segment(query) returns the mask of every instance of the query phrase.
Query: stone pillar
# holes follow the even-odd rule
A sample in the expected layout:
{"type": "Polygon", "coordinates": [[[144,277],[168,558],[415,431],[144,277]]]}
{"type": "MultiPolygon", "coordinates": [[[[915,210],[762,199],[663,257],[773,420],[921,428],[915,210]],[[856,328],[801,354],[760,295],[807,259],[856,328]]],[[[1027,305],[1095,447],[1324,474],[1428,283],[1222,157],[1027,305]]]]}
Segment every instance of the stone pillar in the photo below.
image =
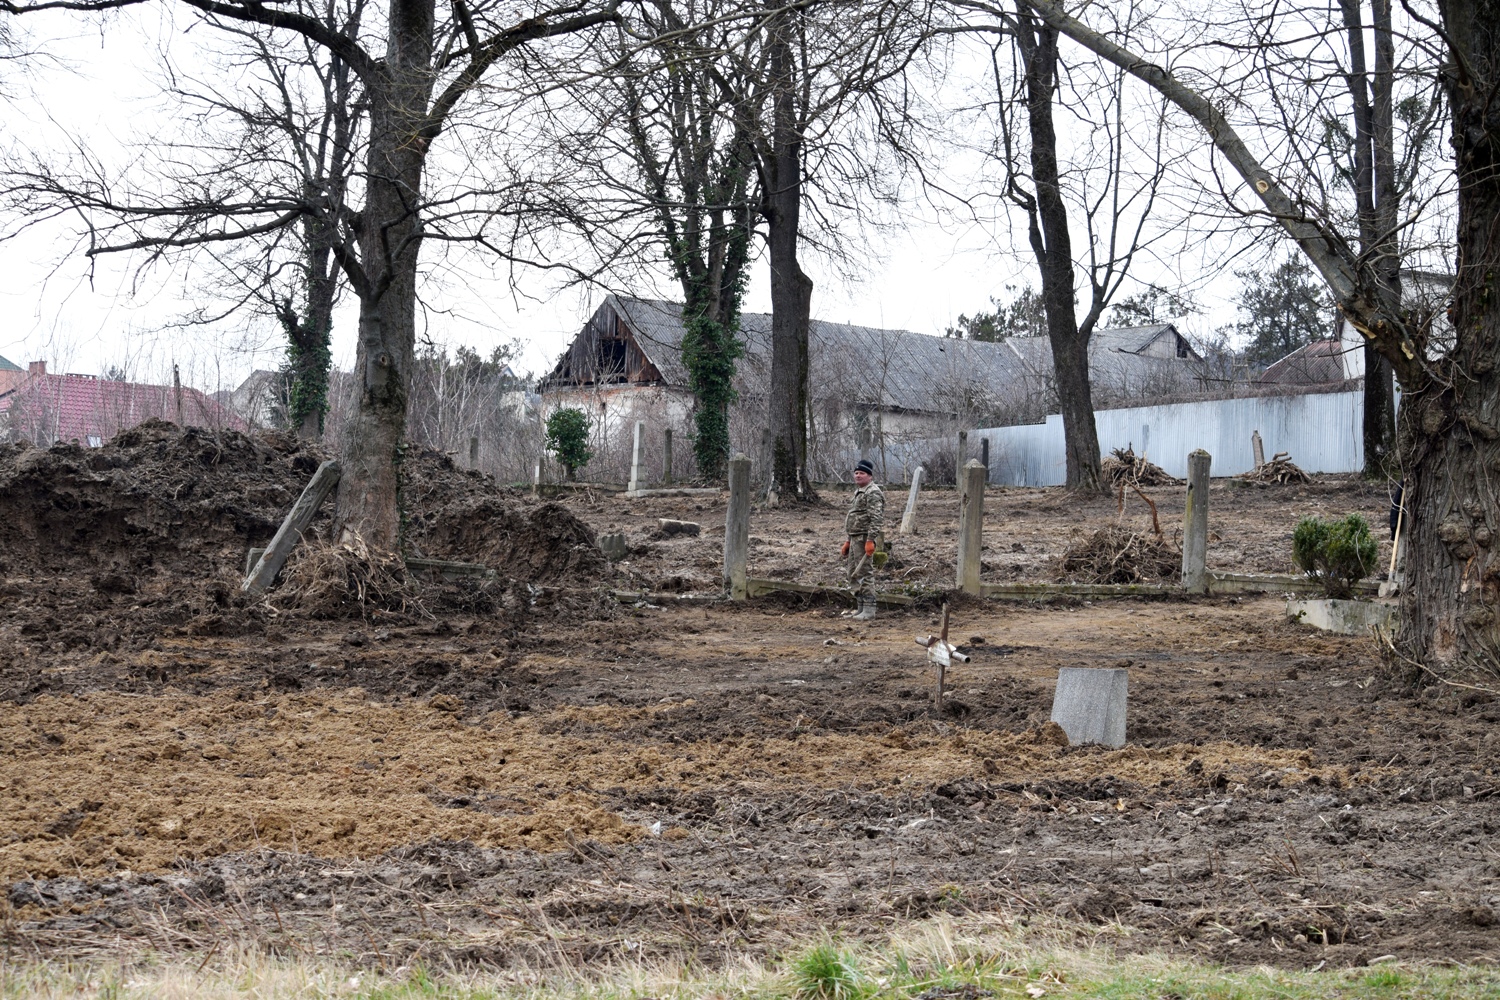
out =
{"type": "Polygon", "coordinates": [[[633,447],[630,479],[627,489],[628,495],[634,495],[640,490],[640,464],[644,430],[644,421],[636,421],[634,427],[633,447]]]}
{"type": "Polygon", "coordinates": [[[1187,494],[1183,521],[1182,586],[1189,593],[1207,593],[1209,580],[1206,568],[1206,551],[1208,532],[1208,510],[1211,455],[1199,448],[1188,456],[1187,494]]]}
{"type": "Polygon", "coordinates": [[[732,600],[741,601],[746,599],[746,589],[749,519],[751,499],[750,475],[751,461],[741,452],[730,459],[728,477],[730,494],[724,540],[723,582],[726,593],[732,600]]]}
{"type": "Polygon", "coordinates": [[[1258,470],[1265,465],[1263,442],[1258,430],[1252,432],[1252,443],[1254,467],[1258,470]]]}
{"type": "Polygon", "coordinates": [[[924,474],[924,468],[919,465],[912,477],[907,503],[900,526],[900,535],[911,535],[916,533],[915,518],[916,507],[922,478],[924,474]]]}
{"type": "Polygon", "coordinates": [[[956,484],[962,488],[962,471],[966,466],[968,459],[968,430],[959,430],[958,435],[958,441],[957,452],[955,456],[956,484]]]}
{"type": "Polygon", "coordinates": [[[983,521],[984,467],[976,460],[971,460],[962,468],[960,482],[961,496],[960,525],[956,585],[965,593],[976,595],[981,593],[980,577],[983,521]]]}
{"type": "Polygon", "coordinates": [[[673,432],[671,428],[667,428],[664,432],[664,461],[663,482],[667,485],[671,485],[673,480],[673,432]]]}

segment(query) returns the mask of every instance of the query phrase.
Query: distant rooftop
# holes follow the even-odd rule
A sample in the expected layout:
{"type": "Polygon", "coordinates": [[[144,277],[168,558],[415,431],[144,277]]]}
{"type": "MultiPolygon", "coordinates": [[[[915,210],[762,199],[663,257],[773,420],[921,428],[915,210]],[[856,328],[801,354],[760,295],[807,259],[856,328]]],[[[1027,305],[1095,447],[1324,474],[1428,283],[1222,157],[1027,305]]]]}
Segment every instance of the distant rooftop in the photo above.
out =
{"type": "Polygon", "coordinates": [[[23,370],[20,366],[15,364],[4,357],[0,355],[0,371],[8,371],[19,372],[23,370]]]}

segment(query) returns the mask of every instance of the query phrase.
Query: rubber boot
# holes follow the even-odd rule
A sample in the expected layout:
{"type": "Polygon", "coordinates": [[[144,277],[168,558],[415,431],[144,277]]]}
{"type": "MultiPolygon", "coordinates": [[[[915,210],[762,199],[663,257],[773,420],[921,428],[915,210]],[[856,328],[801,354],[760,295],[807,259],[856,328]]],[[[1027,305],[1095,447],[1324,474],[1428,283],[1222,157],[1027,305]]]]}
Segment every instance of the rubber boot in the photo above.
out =
{"type": "Polygon", "coordinates": [[[873,598],[866,598],[862,597],[860,600],[860,605],[858,613],[853,616],[855,620],[870,620],[876,618],[876,600],[873,598]]]}

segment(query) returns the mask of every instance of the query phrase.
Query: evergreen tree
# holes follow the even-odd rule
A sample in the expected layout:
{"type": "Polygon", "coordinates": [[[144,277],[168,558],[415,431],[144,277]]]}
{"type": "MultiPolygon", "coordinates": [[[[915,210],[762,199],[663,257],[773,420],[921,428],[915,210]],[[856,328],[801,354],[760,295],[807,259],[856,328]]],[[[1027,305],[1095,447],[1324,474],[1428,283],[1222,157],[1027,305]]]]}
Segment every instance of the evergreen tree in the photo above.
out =
{"type": "Polygon", "coordinates": [[[1331,333],[1334,314],[1331,294],[1301,254],[1293,254],[1268,274],[1257,270],[1235,271],[1236,276],[1244,283],[1236,302],[1244,317],[1236,328],[1246,344],[1244,356],[1252,365],[1267,366],[1299,348],[1331,333]]]}

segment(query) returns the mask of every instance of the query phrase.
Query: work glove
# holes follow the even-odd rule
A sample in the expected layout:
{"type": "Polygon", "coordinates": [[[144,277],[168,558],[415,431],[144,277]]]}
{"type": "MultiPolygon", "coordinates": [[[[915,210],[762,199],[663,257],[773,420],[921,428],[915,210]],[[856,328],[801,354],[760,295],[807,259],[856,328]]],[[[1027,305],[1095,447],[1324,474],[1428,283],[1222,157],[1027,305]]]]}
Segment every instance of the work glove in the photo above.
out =
{"type": "Polygon", "coordinates": [[[866,540],[864,547],[864,552],[866,556],[874,557],[873,556],[876,550],[876,543],[872,540],[866,540]]]}
{"type": "Polygon", "coordinates": [[[845,557],[848,555],[850,548],[850,542],[847,538],[843,543],[841,550],[841,556],[845,557]]]}

